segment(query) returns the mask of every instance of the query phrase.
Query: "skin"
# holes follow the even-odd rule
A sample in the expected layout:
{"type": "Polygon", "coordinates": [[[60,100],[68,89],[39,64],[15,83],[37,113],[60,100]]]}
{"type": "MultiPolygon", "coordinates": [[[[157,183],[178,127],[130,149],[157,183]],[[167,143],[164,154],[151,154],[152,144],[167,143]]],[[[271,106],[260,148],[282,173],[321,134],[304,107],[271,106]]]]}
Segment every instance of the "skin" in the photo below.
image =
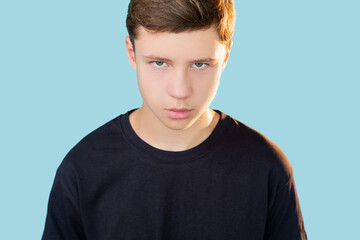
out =
{"type": "Polygon", "coordinates": [[[136,70],[139,88],[143,101],[142,106],[130,115],[130,123],[137,135],[146,142],[156,148],[169,151],[183,151],[196,146],[202,142],[211,134],[219,119],[219,114],[208,107],[214,98],[219,85],[221,73],[224,69],[232,46],[225,46],[220,40],[214,26],[207,29],[196,30],[188,32],[174,33],[168,32],[156,33],[147,31],[143,28],[139,27],[134,50],[129,37],[126,37],[126,45],[128,58],[132,67],[136,70]],[[178,110],[186,109],[190,111],[180,111],[180,118],[178,110]]]}

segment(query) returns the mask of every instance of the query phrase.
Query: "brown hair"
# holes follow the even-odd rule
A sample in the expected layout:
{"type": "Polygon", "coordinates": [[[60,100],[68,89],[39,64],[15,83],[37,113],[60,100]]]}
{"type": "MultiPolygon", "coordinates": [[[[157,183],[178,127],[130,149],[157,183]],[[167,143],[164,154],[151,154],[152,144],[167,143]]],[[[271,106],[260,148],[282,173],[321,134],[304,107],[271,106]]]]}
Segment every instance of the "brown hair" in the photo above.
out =
{"type": "Polygon", "coordinates": [[[181,32],[201,29],[210,27],[213,25],[217,27],[217,31],[220,39],[224,44],[228,44],[231,40],[234,32],[235,20],[235,15],[234,0],[131,0],[128,7],[128,12],[126,22],[126,26],[132,43],[134,47],[134,40],[137,36],[137,30],[140,25],[149,31],[160,32],[172,32],[176,33],[181,32]]]}

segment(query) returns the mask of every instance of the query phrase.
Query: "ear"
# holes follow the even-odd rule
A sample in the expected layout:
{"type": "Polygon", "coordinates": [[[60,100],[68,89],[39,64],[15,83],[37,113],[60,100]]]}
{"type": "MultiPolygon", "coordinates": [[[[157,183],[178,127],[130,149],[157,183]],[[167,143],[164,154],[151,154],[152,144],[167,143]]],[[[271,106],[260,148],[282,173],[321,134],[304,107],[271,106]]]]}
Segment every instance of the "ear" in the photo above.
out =
{"type": "Polygon", "coordinates": [[[125,40],[127,56],[128,56],[128,59],[132,67],[136,70],[136,64],[135,55],[135,51],[132,43],[129,36],[127,36],[125,40]]]}
{"type": "Polygon", "coordinates": [[[226,51],[225,55],[226,53],[222,67],[222,71],[224,70],[230,54],[230,51],[233,45],[233,43],[231,40],[230,42],[226,47],[225,45],[226,49],[226,51]]]}

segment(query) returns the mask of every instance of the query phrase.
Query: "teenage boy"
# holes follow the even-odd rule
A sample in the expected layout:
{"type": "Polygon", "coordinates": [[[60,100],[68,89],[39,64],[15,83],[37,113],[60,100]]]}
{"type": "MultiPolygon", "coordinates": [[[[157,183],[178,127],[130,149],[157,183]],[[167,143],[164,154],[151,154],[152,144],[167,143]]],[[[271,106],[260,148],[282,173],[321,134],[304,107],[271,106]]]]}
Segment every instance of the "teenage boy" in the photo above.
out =
{"type": "Polygon", "coordinates": [[[132,0],[129,6],[127,24],[129,35],[126,39],[127,54],[132,67],[136,70],[139,87],[143,100],[141,107],[121,115],[94,131],[79,142],[67,155],[58,169],[50,196],[43,239],[147,239],[151,240],[162,239],[214,239],[221,240],[240,239],[244,240],[269,239],[284,240],[307,239],[295,187],[292,167],[280,149],[261,134],[219,111],[210,109],[209,105],[214,97],[231,48],[235,16],[233,0],[132,0]]]}

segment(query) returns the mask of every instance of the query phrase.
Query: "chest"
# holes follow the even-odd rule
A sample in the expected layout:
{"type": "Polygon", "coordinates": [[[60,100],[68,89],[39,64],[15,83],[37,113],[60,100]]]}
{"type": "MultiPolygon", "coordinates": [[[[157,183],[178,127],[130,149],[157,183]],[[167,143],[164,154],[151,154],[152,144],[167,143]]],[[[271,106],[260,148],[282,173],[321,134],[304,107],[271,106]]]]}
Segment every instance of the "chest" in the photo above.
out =
{"type": "Polygon", "coordinates": [[[85,228],[85,232],[94,239],[246,239],[261,239],[265,228],[267,205],[267,183],[266,176],[261,171],[239,166],[221,165],[214,163],[180,167],[130,166],[125,169],[110,170],[105,174],[95,176],[84,186],[80,196],[85,228]]]}

